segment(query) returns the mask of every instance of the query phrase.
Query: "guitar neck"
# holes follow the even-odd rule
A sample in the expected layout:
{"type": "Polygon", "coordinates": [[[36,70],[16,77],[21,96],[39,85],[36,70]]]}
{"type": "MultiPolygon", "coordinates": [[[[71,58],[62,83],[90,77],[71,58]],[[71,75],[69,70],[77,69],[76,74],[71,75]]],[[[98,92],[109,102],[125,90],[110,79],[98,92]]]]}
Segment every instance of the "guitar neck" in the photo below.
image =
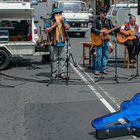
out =
{"type": "Polygon", "coordinates": [[[115,27],[109,30],[108,29],[108,33],[110,33],[117,29],[117,27],[115,27]]]}

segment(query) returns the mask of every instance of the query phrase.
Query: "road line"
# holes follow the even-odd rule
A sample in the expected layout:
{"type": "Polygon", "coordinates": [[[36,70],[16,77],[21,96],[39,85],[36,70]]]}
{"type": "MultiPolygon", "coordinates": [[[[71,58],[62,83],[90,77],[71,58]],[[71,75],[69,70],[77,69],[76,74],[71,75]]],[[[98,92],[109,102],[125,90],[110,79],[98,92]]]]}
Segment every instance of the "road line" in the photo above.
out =
{"type": "Polygon", "coordinates": [[[117,102],[114,97],[113,97],[99,85],[96,83],[95,83],[95,79],[90,76],[87,72],[85,72],[83,68],[79,66],[79,67],[90,80],[98,86],[98,87],[110,100],[116,105],[119,110],[120,106],[117,102]]]}
{"type": "Polygon", "coordinates": [[[116,112],[116,110],[106,101],[100,93],[96,90],[84,76],[79,72],[77,68],[76,68],[71,64],[72,67],[81,78],[87,85],[92,91],[99,99],[106,107],[111,113],[116,112]]]}
{"type": "MultiPolygon", "coordinates": [[[[106,102],[108,101],[104,98],[103,97],[90,83],[81,73],[76,67],[74,67],[72,63],[70,63],[72,67],[81,78],[87,85],[91,90],[99,99],[111,113],[117,112],[116,111],[109,103],[110,102],[106,102]]],[[[126,124],[127,122],[126,123],[125,119],[121,118],[118,120],[121,124],[126,124]]],[[[86,76],[87,74],[89,78],[90,77],[90,80],[91,78],[94,83],[93,77],[92,79],[86,72],[86,76]]],[[[134,138],[132,139],[137,139],[137,137],[135,136],[131,136],[134,138]]],[[[82,70],[82,69],[79,65],[78,67],[82,70]]]]}

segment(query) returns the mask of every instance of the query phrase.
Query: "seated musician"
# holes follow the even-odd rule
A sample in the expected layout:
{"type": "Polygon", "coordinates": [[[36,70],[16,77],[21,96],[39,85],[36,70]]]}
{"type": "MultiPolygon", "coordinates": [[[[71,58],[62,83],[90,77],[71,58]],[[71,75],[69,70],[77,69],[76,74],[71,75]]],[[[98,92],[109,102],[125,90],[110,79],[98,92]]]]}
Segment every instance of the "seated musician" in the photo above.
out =
{"type": "Polygon", "coordinates": [[[107,13],[106,8],[101,8],[100,11],[100,15],[98,16],[94,19],[93,20],[91,30],[91,38],[93,44],[94,44],[96,51],[96,55],[95,64],[95,66],[93,61],[92,63],[92,69],[94,66],[95,70],[95,75],[100,75],[101,73],[106,74],[108,74],[107,67],[108,58],[109,52],[108,53],[109,41],[109,37],[104,37],[109,34],[108,30],[112,28],[113,27],[114,27],[112,23],[109,18],[108,20],[106,17],[107,13]],[[101,43],[98,43],[99,39],[101,40],[101,43]],[[92,35],[93,33],[93,37],[92,35]]]}
{"type": "Polygon", "coordinates": [[[139,54],[139,37],[138,37],[140,32],[139,31],[139,27],[136,23],[136,17],[133,15],[129,14],[129,22],[124,23],[124,27],[123,25],[120,31],[120,33],[126,37],[128,37],[132,36],[132,38],[127,38],[129,39],[125,41],[124,43],[125,47],[126,45],[128,50],[129,56],[129,58],[131,63],[135,63],[136,59],[135,61],[136,58],[135,57],[138,52],[139,54]],[[130,33],[130,29],[132,32],[133,33],[130,33]]]}

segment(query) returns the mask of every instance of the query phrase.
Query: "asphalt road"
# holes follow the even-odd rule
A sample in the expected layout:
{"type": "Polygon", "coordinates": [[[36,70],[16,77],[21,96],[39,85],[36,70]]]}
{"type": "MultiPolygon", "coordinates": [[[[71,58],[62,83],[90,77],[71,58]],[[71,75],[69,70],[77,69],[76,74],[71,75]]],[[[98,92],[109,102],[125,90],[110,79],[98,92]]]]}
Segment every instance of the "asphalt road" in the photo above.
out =
{"type": "MultiPolygon", "coordinates": [[[[120,104],[124,101],[129,99],[136,93],[140,92],[139,78],[128,81],[128,78],[132,75],[130,74],[135,74],[135,69],[130,68],[130,69],[125,68],[123,63],[117,63],[118,84],[114,79],[115,73],[114,63],[109,63],[109,75],[103,77],[105,78],[95,83],[95,82],[99,77],[96,78],[92,70],[88,69],[88,65],[82,66],[82,47],[80,42],[85,41],[89,41],[89,33],[87,33],[85,38],[81,38],[77,36],[70,38],[71,48],[71,52],[75,60],[79,67],[74,67],[72,59],[70,59],[71,65],[69,66],[70,72],[70,80],[67,86],[65,81],[57,78],[54,82],[47,86],[46,85],[50,77],[50,64],[42,64],[40,56],[28,57],[25,59],[16,60],[8,69],[1,72],[6,75],[0,75],[0,96],[1,94],[0,103],[0,139],[3,140],[96,140],[95,133],[95,129],[91,125],[91,121],[96,118],[110,113],[119,110],[120,104]],[[9,85],[15,88],[4,87],[5,85],[9,85]]],[[[123,140],[136,139],[135,137],[129,136],[124,137],[112,138],[109,140],[123,140]]],[[[123,46],[118,45],[118,57],[123,57],[123,46]]],[[[42,10],[41,6],[45,8],[46,7],[40,3],[36,8],[42,10]]],[[[115,51],[109,57],[114,57],[115,51]]],[[[41,14],[43,13],[37,12],[41,14]]]]}

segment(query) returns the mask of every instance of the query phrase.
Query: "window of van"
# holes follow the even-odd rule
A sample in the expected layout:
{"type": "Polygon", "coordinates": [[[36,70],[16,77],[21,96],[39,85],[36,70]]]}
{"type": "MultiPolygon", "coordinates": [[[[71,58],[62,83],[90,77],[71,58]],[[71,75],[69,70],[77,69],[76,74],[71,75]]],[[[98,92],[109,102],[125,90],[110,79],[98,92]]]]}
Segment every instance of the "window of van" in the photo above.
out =
{"type": "Polygon", "coordinates": [[[28,35],[31,31],[30,27],[31,23],[31,20],[27,21],[29,20],[17,20],[19,21],[15,20],[0,20],[0,29],[3,30],[8,30],[9,34],[9,41],[27,41],[28,39],[27,40],[28,35]]]}
{"type": "Polygon", "coordinates": [[[59,6],[59,8],[63,10],[63,11],[74,12],[72,11],[77,12],[86,12],[86,7],[84,3],[74,2],[61,2],[59,6]]]}
{"type": "Polygon", "coordinates": [[[116,16],[117,14],[118,8],[114,8],[114,10],[112,12],[112,16],[116,16]]]}

